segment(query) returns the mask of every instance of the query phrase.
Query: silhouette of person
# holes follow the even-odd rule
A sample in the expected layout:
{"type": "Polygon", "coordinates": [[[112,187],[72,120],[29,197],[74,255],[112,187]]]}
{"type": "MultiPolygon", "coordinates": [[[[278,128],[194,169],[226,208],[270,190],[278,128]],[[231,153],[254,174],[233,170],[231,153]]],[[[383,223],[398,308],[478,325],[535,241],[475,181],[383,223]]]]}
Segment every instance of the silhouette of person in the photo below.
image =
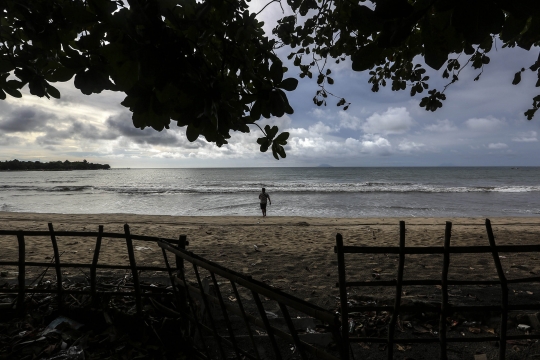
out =
{"type": "Polygon", "coordinates": [[[267,200],[270,205],[271,205],[271,202],[270,197],[266,192],[265,188],[262,188],[262,194],[261,192],[259,196],[260,202],[260,207],[262,211],[263,217],[267,216],[266,215],[266,210],[267,200]]]}

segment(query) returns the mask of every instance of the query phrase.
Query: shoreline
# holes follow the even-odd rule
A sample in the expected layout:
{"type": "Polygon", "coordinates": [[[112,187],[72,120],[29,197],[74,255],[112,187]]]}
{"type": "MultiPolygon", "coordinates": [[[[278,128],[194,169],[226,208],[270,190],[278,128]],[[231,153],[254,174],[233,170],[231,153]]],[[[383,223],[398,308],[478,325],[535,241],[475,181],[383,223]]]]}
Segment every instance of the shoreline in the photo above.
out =
{"type": "Polygon", "coordinates": [[[514,225],[535,224],[540,225],[540,216],[492,216],[488,217],[482,216],[444,217],[440,216],[424,217],[409,216],[391,217],[320,217],[298,216],[274,216],[270,215],[264,218],[260,215],[247,216],[243,215],[230,215],[226,216],[216,215],[191,216],[175,215],[164,215],[121,213],[80,213],[74,214],[62,213],[9,212],[0,210],[0,221],[45,221],[49,222],[59,221],[66,222],[68,217],[69,221],[79,223],[83,222],[87,224],[93,220],[97,220],[106,223],[131,222],[165,224],[216,224],[229,226],[254,225],[261,221],[268,225],[292,225],[296,222],[309,220],[309,225],[320,226],[334,225],[337,221],[340,225],[398,225],[401,220],[412,225],[445,225],[446,221],[462,225],[483,225],[486,218],[495,220],[498,225],[514,225]]]}

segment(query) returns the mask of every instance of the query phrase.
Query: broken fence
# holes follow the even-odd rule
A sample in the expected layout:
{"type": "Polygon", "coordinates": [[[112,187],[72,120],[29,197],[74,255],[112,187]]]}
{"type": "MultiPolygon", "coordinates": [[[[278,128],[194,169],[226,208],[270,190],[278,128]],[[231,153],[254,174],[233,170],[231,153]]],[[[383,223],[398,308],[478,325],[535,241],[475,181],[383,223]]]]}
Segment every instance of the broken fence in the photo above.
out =
{"type": "Polygon", "coordinates": [[[343,359],[340,325],[337,315],[272,287],[251,277],[228,269],[185,250],[188,243],[184,234],[178,240],[131,234],[128,224],[124,225],[124,233],[105,233],[101,225],[98,232],[54,231],[53,225],[49,223],[49,231],[20,231],[0,230],[0,236],[16,236],[18,243],[19,261],[0,261],[0,266],[18,266],[18,285],[16,289],[0,288],[0,293],[17,293],[17,309],[22,315],[25,311],[25,299],[27,294],[42,293],[57,294],[59,310],[63,308],[63,300],[66,295],[90,295],[94,301],[104,295],[119,297],[134,296],[137,312],[142,314],[142,297],[162,296],[164,291],[178,298],[178,312],[172,310],[171,314],[179,315],[190,323],[185,326],[200,357],[208,359],[215,358],[227,359],[232,353],[236,358],[261,359],[265,358],[282,359],[294,354],[303,359],[313,358],[332,360],[343,359]],[[57,241],[57,237],[88,237],[96,239],[92,263],[62,263],[57,241]],[[98,264],[102,241],[106,238],[124,240],[129,258],[129,265],[98,264]],[[98,286],[97,269],[120,270],[131,270],[133,285],[124,287],[125,291],[105,291],[98,286]],[[133,240],[153,242],[161,246],[165,267],[136,265],[133,240]],[[54,255],[53,262],[34,262],[26,260],[26,240],[30,237],[50,237],[54,255]],[[57,276],[56,289],[37,289],[27,284],[26,271],[28,267],[54,268],[57,276]],[[90,268],[90,290],[64,289],[63,268],[90,268]],[[141,285],[138,274],[143,271],[162,271],[168,273],[172,286],[172,290],[153,288],[141,285]],[[327,347],[316,346],[305,340],[318,335],[330,335],[325,337],[335,344],[335,348],[329,351],[327,347]],[[298,330],[299,320],[307,320],[311,327],[298,330]],[[176,261],[175,267],[171,267],[166,253],[172,253],[176,261]],[[272,303],[277,304],[277,310],[267,311],[263,302],[268,305],[272,303]],[[184,270],[184,262],[192,264],[193,273],[184,270]],[[227,285],[231,294],[227,297],[222,296],[227,285]],[[269,355],[260,354],[265,351],[264,342],[269,355]],[[196,277],[190,279],[186,278],[187,273],[196,277]],[[203,276],[203,271],[209,275],[203,276]]]}
{"type": "MultiPolygon", "coordinates": [[[[342,234],[337,234],[335,252],[338,258],[338,267],[341,321],[344,325],[341,333],[344,344],[357,343],[379,343],[387,345],[387,359],[394,359],[394,344],[425,343],[440,343],[440,359],[447,360],[447,343],[452,342],[478,342],[499,341],[499,359],[504,360],[506,356],[506,342],[510,340],[540,339],[540,335],[536,334],[524,335],[507,335],[508,311],[540,310],[540,303],[509,305],[508,296],[508,284],[540,282],[540,277],[533,277],[513,279],[507,279],[498,254],[500,253],[540,252],[540,245],[496,245],[490,220],[486,219],[485,223],[490,246],[451,246],[451,236],[452,222],[446,222],[444,246],[432,247],[405,247],[405,222],[400,220],[399,247],[385,247],[371,246],[367,247],[353,246],[344,246],[342,234]],[[439,285],[441,289],[441,296],[438,338],[395,338],[396,323],[400,312],[420,310],[416,305],[401,305],[402,287],[411,285],[439,285]],[[367,281],[347,281],[345,266],[345,254],[399,254],[397,279],[388,281],[371,280],[367,281]],[[500,336],[489,336],[461,338],[447,336],[446,317],[458,311],[491,312],[501,312],[500,336]],[[499,280],[448,280],[448,274],[450,263],[450,254],[458,254],[491,253],[499,280]],[[448,285],[500,285],[502,294],[500,306],[480,305],[470,306],[454,305],[449,302],[448,291],[448,285]],[[349,333],[349,314],[353,312],[369,312],[387,311],[392,313],[388,328],[388,334],[387,338],[377,337],[352,337],[349,333]],[[442,275],[440,279],[403,280],[405,254],[443,254],[443,260],[442,275]],[[348,289],[355,287],[375,287],[395,287],[394,305],[372,305],[348,307],[348,289]]],[[[343,358],[348,358],[350,346],[343,346],[343,358]]]]}
{"type": "Polygon", "coordinates": [[[229,353],[236,358],[260,359],[264,358],[283,359],[295,354],[302,359],[309,359],[308,354],[317,359],[344,359],[343,349],[346,345],[340,339],[340,323],[336,314],[281,291],[251,277],[231,270],[182,249],[175,248],[164,242],[159,242],[175,290],[179,296],[179,302],[186,304],[180,310],[191,322],[192,337],[196,338],[198,333],[200,355],[209,359],[214,358],[226,359],[229,353]],[[336,346],[335,351],[329,351],[328,346],[324,347],[313,345],[303,339],[315,334],[315,329],[311,329],[312,333],[300,332],[295,325],[300,319],[309,319],[313,321],[313,327],[321,330],[321,336],[325,333],[331,335],[336,346]],[[172,253],[176,258],[177,277],[169,264],[167,252],[172,253]],[[183,265],[185,261],[191,264],[194,278],[188,280],[183,265]],[[269,307],[273,303],[279,310],[272,312],[267,310],[263,302],[269,307]],[[260,352],[265,350],[264,342],[268,351],[265,357],[260,352]],[[262,331],[252,331],[255,326],[262,331]],[[203,277],[202,270],[209,274],[203,277]]]}
{"type": "Polygon", "coordinates": [[[540,310],[540,304],[508,305],[508,284],[540,282],[540,276],[507,280],[499,258],[499,253],[518,252],[540,252],[540,245],[496,245],[490,221],[485,222],[490,246],[450,246],[452,224],[447,222],[443,247],[405,247],[405,222],[400,222],[399,247],[368,247],[344,246],[342,236],[337,234],[335,251],[338,257],[338,269],[341,311],[341,321],[333,313],[285,293],[266,284],[207,260],[185,250],[187,243],[186,237],[182,236],[177,240],[131,234],[127,224],[124,228],[124,233],[105,233],[102,226],[95,232],[54,231],[53,226],[49,223],[49,231],[0,231],[2,236],[16,236],[19,247],[19,261],[1,261],[0,265],[19,267],[18,289],[0,288],[0,293],[17,293],[17,310],[24,312],[24,301],[26,294],[39,293],[56,293],[61,308],[63,295],[76,294],[85,294],[97,297],[102,295],[135,297],[137,311],[141,312],[141,297],[160,296],[139,283],[139,271],[166,271],[169,275],[174,293],[178,298],[178,308],[182,316],[190,322],[187,330],[198,348],[202,358],[226,357],[230,353],[239,358],[261,359],[259,341],[265,339],[269,344],[272,358],[280,359],[294,353],[305,359],[310,355],[322,359],[349,359],[350,343],[362,342],[387,344],[388,358],[393,359],[394,344],[407,343],[440,343],[440,359],[447,359],[447,343],[452,342],[476,342],[499,341],[499,359],[505,360],[507,340],[539,339],[540,335],[507,335],[508,312],[519,310],[540,310]],[[395,338],[396,322],[401,311],[415,310],[414,306],[401,305],[402,287],[411,285],[439,285],[441,289],[439,338],[395,338]],[[345,271],[345,254],[399,254],[397,279],[389,281],[347,281],[345,271]],[[458,311],[490,312],[495,311],[501,312],[500,335],[464,338],[447,337],[446,316],[458,311]],[[448,280],[450,255],[459,253],[491,253],[499,280],[448,280]],[[452,285],[497,285],[501,287],[501,306],[464,306],[451,304],[448,299],[448,287],[452,285]],[[364,337],[350,337],[348,326],[349,312],[387,311],[392,313],[386,338],[364,337]],[[405,254],[443,254],[442,275],[440,279],[418,280],[403,280],[405,254]],[[90,264],[61,262],[56,238],[62,236],[91,237],[96,238],[93,260],[90,264]],[[366,286],[393,286],[396,290],[394,306],[366,306],[348,307],[347,288],[366,286]],[[96,269],[130,270],[133,277],[133,291],[103,291],[97,288],[96,269]],[[103,238],[125,240],[130,263],[126,266],[98,264],[101,244],[103,238]],[[136,265],[132,240],[155,242],[161,247],[166,267],[136,265]],[[30,262],[25,259],[25,238],[33,236],[49,237],[54,251],[54,262],[30,262]],[[314,320],[313,327],[331,335],[335,345],[334,351],[312,345],[302,339],[309,335],[296,330],[295,321],[305,315],[314,320]],[[57,282],[55,290],[37,289],[26,286],[25,267],[55,267],[57,282]],[[63,288],[62,268],[90,268],[90,290],[67,290],[63,288]],[[276,317],[276,313],[266,310],[263,301],[267,304],[274,302],[282,316],[280,324],[269,317],[276,317]],[[172,269],[166,253],[170,253],[176,258],[176,267],[172,269]],[[184,261],[192,264],[192,271],[184,270],[184,261]],[[195,278],[187,279],[188,273],[195,278]],[[240,328],[243,334],[236,334],[240,328]],[[209,275],[203,276],[203,270],[209,275]]]}
{"type": "Polygon", "coordinates": [[[137,312],[142,312],[141,297],[160,296],[155,292],[159,289],[147,289],[139,283],[139,272],[144,271],[160,271],[167,272],[167,268],[156,266],[137,266],[135,258],[133,240],[149,242],[165,241],[178,246],[184,246],[188,244],[185,234],[177,240],[131,234],[128,224],[124,225],[124,233],[113,233],[103,232],[103,226],[99,226],[99,232],[55,231],[52,223],[48,223],[49,231],[24,231],[0,230],[0,236],[16,236],[18,243],[18,261],[0,261],[0,266],[18,266],[18,289],[12,289],[0,288],[0,293],[17,293],[17,310],[22,314],[25,310],[24,306],[26,294],[43,293],[57,293],[58,307],[62,308],[64,295],[91,295],[94,300],[99,296],[106,295],[115,297],[128,296],[134,296],[137,312]],[[85,237],[96,238],[92,263],[72,263],[62,262],[58,246],[57,237],[65,237],[85,237]],[[122,270],[130,270],[133,278],[133,291],[104,291],[97,288],[97,269],[122,270]],[[98,264],[102,241],[106,238],[125,240],[130,265],[120,265],[98,264]],[[26,261],[26,240],[30,237],[50,237],[54,255],[53,262],[32,262],[26,261]],[[56,273],[56,291],[45,289],[37,289],[27,286],[26,267],[54,268],[56,273]],[[62,268],[82,268],[90,269],[90,290],[68,290],[64,288],[62,268]]]}

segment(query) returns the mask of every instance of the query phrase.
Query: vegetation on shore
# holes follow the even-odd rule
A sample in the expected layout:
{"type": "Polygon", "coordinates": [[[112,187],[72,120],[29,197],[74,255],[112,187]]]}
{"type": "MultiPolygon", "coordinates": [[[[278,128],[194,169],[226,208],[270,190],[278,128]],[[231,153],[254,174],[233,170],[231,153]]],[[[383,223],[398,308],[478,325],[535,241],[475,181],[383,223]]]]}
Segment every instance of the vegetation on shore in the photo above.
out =
{"type": "Polygon", "coordinates": [[[44,170],[48,171],[85,170],[106,170],[110,169],[110,164],[96,164],[85,161],[87,160],[70,162],[69,160],[52,162],[28,161],[20,161],[16,159],[14,160],[0,162],[0,170],[4,171],[7,170],[44,170]]]}

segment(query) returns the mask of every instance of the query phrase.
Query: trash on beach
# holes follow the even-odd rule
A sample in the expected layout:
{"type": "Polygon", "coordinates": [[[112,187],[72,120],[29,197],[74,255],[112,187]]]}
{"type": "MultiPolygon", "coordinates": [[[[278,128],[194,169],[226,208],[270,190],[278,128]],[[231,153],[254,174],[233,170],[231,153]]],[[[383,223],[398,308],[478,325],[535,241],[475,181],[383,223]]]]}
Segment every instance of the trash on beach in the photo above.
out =
{"type": "Polygon", "coordinates": [[[84,352],[83,349],[78,346],[73,346],[66,350],[63,350],[58,354],[52,357],[44,359],[45,360],[85,360],[84,352]]]}
{"type": "Polygon", "coordinates": [[[146,250],[153,251],[153,249],[149,247],[137,246],[135,246],[135,250],[142,251],[146,250]]]}
{"type": "Polygon", "coordinates": [[[77,330],[81,328],[84,325],[80,323],[69,318],[63,316],[59,316],[54,320],[50,322],[41,334],[42,336],[46,335],[50,333],[62,333],[64,329],[69,328],[77,330]]]}
{"type": "Polygon", "coordinates": [[[274,313],[269,311],[265,311],[266,315],[269,319],[274,319],[278,318],[278,315],[274,313]]]}
{"type": "Polygon", "coordinates": [[[519,324],[517,327],[518,330],[523,331],[528,331],[531,327],[531,326],[524,324],[519,324]]]}
{"type": "Polygon", "coordinates": [[[253,245],[254,249],[256,252],[260,252],[260,250],[259,250],[257,245],[253,245]]]}

